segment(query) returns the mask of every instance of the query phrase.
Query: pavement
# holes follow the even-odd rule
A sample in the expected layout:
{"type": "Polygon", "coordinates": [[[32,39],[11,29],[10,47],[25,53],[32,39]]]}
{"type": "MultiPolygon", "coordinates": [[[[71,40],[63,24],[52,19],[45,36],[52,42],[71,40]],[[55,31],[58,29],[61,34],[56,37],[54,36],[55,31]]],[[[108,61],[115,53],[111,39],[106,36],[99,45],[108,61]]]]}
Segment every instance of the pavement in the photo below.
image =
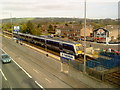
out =
{"type": "Polygon", "coordinates": [[[31,48],[29,48],[14,42],[13,40],[9,39],[3,37],[2,43],[3,45],[2,49],[3,48],[15,61],[29,73],[33,80],[37,81],[37,82],[45,88],[86,88],[90,87],[80,81],[71,77],[66,74],[62,72],[61,71],[61,64],[60,62],[56,60],[51,57],[48,57],[44,54],[40,52],[36,51],[31,48]]]}

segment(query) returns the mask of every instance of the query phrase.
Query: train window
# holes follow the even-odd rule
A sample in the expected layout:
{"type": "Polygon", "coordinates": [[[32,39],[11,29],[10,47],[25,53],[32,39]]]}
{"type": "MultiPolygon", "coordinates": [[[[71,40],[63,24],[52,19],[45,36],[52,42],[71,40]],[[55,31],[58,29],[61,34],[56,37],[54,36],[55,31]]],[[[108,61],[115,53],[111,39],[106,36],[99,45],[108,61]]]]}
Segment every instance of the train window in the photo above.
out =
{"type": "Polygon", "coordinates": [[[76,50],[78,51],[82,49],[81,46],[76,46],[76,50]]]}
{"type": "Polygon", "coordinates": [[[47,39],[47,44],[48,44],[59,47],[59,42],[49,41],[47,39]]]}
{"type": "Polygon", "coordinates": [[[59,42],[53,42],[53,45],[59,47],[59,42]]]}
{"type": "Polygon", "coordinates": [[[37,41],[39,41],[39,39],[34,37],[30,37],[34,40],[37,41]]]}
{"type": "Polygon", "coordinates": [[[52,45],[52,41],[47,40],[47,44],[48,44],[52,45]]]}
{"type": "Polygon", "coordinates": [[[74,51],[74,49],[73,45],[63,44],[63,48],[69,50],[74,51]]]}
{"type": "Polygon", "coordinates": [[[40,39],[40,42],[45,42],[45,40],[44,39],[40,39]]]}

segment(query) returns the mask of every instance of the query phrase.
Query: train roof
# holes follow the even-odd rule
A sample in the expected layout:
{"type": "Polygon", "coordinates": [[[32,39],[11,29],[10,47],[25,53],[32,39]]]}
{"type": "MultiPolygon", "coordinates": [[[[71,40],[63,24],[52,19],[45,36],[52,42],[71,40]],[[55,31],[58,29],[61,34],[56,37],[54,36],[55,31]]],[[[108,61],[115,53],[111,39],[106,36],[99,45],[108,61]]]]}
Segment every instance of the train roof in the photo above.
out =
{"type": "Polygon", "coordinates": [[[65,42],[73,44],[78,44],[80,43],[70,41],[66,41],[58,38],[48,38],[52,40],[57,40],[63,42],[65,42]]]}
{"type": "Polygon", "coordinates": [[[30,37],[42,39],[45,39],[53,41],[65,43],[72,44],[80,44],[80,43],[72,41],[67,41],[57,38],[51,38],[44,36],[37,36],[29,34],[20,33],[16,33],[19,34],[24,35],[30,37]]]}

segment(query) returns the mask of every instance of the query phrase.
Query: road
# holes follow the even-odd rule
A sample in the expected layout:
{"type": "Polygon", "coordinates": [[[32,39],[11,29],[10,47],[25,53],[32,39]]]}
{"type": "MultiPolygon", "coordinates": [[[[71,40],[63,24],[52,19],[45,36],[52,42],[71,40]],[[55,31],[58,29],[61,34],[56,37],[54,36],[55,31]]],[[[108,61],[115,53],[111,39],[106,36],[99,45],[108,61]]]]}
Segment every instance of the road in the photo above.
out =
{"type": "Polygon", "coordinates": [[[20,65],[31,75],[34,80],[35,80],[45,88],[87,88],[89,87],[78,80],[74,79],[66,74],[61,72],[61,63],[50,57],[47,57],[47,56],[32,49],[19,44],[14,42],[13,40],[5,38],[4,37],[2,41],[3,47],[2,47],[18,64],[20,65]]]}
{"type": "MultiPolygon", "coordinates": [[[[32,79],[27,76],[22,70],[23,69],[20,69],[13,61],[10,63],[2,65],[2,70],[4,74],[7,79],[5,82],[6,82],[8,87],[13,88],[39,88],[32,79]]],[[[4,86],[4,82],[2,87],[4,88],[7,86],[4,86]]]]}
{"type": "Polygon", "coordinates": [[[22,69],[17,66],[14,62],[13,60],[11,63],[2,64],[2,70],[0,70],[2,74],[2,78],[3,78],[2,80],[3,84],[2,82],[2,88],[39,88],[39,87],[35,82],[34,80],[30,78],[24,73],[22,69]],[[4,78],[3,77],[4,76],[4,78]]]}

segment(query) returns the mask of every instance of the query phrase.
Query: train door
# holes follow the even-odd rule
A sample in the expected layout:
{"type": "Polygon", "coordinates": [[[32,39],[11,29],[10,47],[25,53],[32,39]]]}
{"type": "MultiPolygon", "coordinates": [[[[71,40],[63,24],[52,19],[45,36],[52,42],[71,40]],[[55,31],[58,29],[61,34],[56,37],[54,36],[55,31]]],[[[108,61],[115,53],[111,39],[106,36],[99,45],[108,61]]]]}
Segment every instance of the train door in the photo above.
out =
{"type": "Polygon", "coordinates": [[[63,50],[63,46],[62,43],[59,43],[59,48],[61,52],[63,50]]]}

